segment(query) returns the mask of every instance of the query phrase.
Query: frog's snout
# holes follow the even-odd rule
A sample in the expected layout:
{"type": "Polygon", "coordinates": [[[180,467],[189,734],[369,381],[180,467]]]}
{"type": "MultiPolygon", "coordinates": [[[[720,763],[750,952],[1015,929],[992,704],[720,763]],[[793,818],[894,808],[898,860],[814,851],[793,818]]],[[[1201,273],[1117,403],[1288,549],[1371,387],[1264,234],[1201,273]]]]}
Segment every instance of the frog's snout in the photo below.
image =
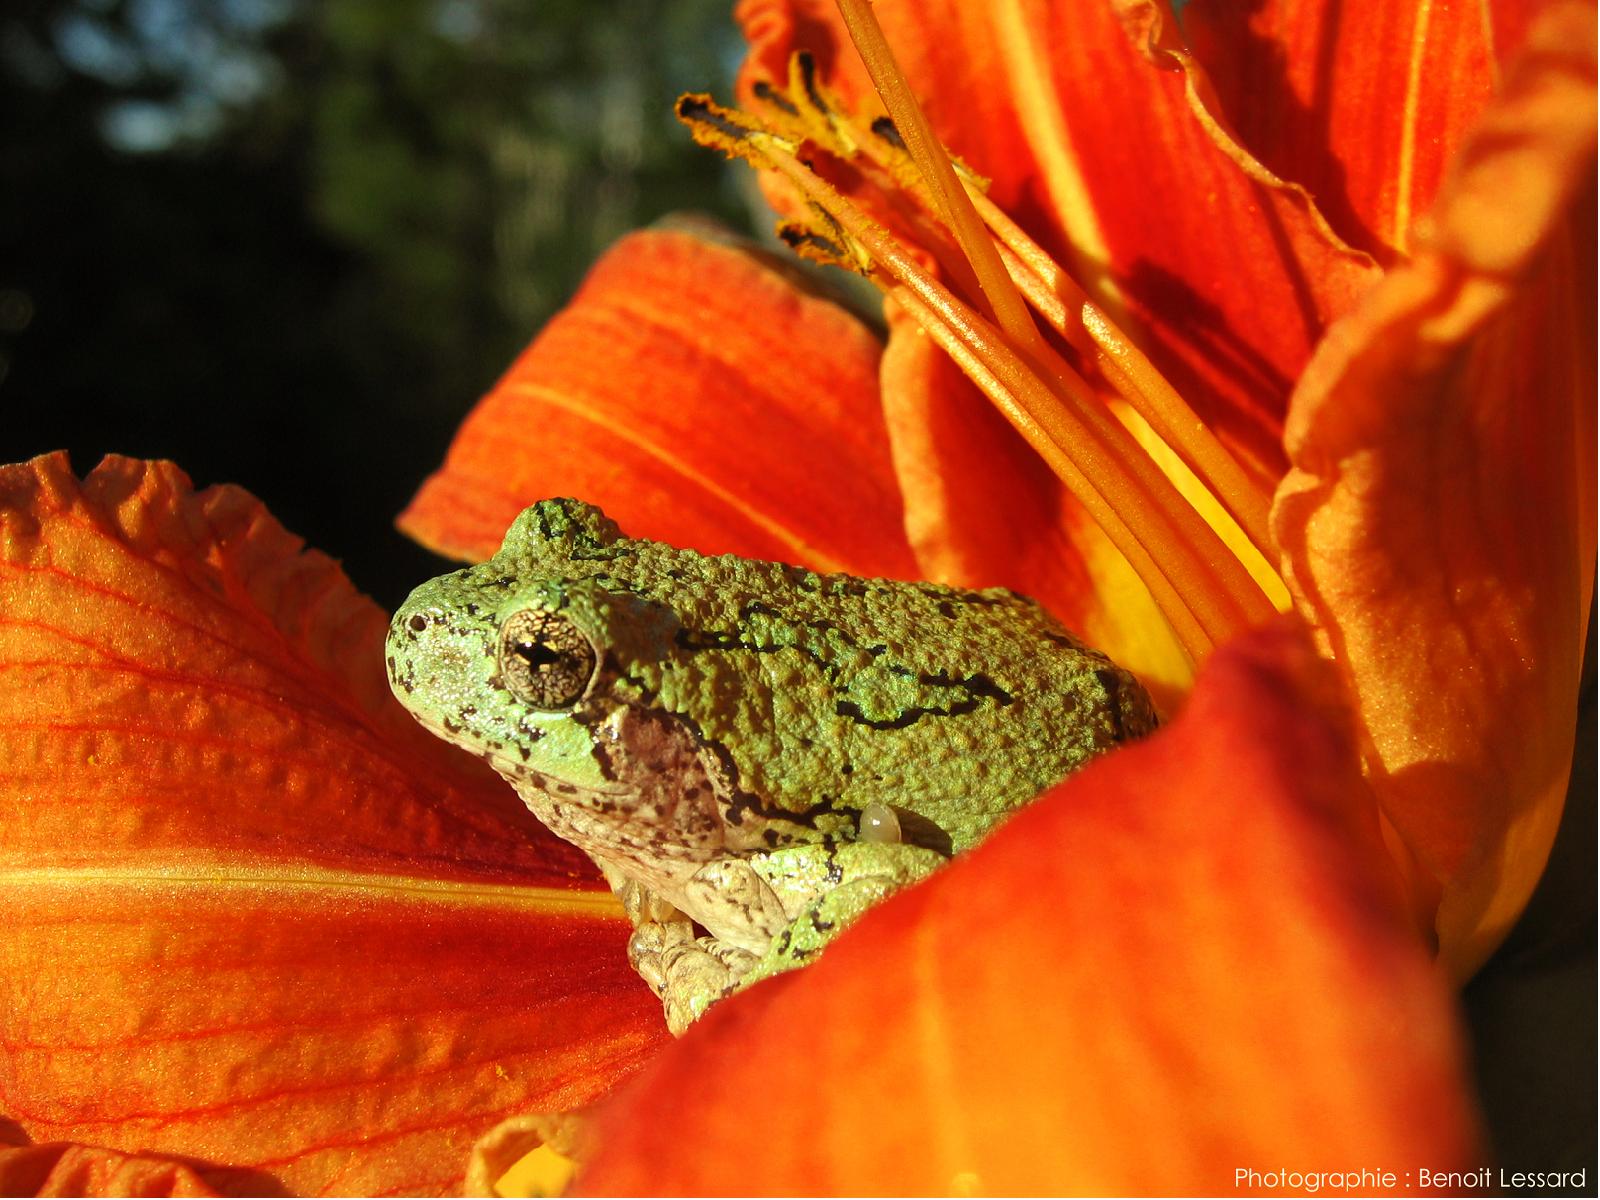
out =
{"type": "Polygon", "coordinates": [[[452,609],[438,595],[434,580],[416,588],[392,618],[386,640],[386,665],[391,688],[407,707],[415,711],[431,700],[468,692],[473,685],[471,670],[474,659],[482,656],[482,649],[451,615],[452,609]]]}

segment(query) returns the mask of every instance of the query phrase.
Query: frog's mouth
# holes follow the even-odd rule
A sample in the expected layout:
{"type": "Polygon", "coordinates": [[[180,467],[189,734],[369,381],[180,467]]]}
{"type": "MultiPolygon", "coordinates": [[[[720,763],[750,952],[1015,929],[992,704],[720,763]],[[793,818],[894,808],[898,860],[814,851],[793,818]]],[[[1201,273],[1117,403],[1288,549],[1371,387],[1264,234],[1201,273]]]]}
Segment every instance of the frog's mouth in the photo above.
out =
{"type": "Polygon", "coordinates": [[[447,718],[435,718],[412,714],[420,726],[441,739],[481,759],[513,785],[530,785],[557,797],[576,797],[580,795],[603,797],[617,804],[630,793],[625,785],[598,777],[578,779],[569,778],[534,767],[515,745],[508,746],[481,732],[468,730],[447,718]]]}

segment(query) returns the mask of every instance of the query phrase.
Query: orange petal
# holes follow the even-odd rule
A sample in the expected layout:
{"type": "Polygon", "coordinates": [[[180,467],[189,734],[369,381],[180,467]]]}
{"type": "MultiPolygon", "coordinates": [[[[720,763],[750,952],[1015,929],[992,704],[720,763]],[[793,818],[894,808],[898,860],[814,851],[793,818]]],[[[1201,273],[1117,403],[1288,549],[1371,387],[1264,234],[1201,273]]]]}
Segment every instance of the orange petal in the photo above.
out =
{"type": "Polygon", "coordinates": [[[1192,682],[1191,665],[1138,576],[1070,496],[1058,478],[915,322],[891,306],[891,334],[882,369],[884,406],[904,498],[907,529],[923,575],[962,587],[1007,586],[1036,598],[1078,634],[1139,676],[1167,711],[1192,682]]]}
{"type": "Polygon", "coordinates": [[[1431,218],[1417,259],[1393,272],[1360,309],[1334,329],[1297,392],[1286,441],[1295,467],[1279,492],[1273,520],[1295,594],[1359,703],[1369,762],[1390,820],[1445,890],[1437,921],[1443,956],[1458,977],[1475,970],[1515,920],[1543,868],[1561,811],[1573,744],[1573,715],[1595,557],[1594,203],[1595,19],[1592,5],[1551,5],[1529,35],[1528,51],[1465,148],[1431,218]]]}
{"type": "Polygon", "coordinates": [[[601,1112],[580,1190],[595,1194],[1202,1194],[1301,1189],[1239,1180],[1236,1170],[1461,1169],[1474,1161],[1475,1128],[1447,989],[1402,918],[1350,743],[1322,713],[1329,681],[1298,630],[1286,622],[1216,652],[1177,723],[1143,743],[1104,758],[1027,808],[968,856],[868,914],[812,967],[761,985],[715,1009],[601,1112]],[[761,1134],[751,1136],[751,1105],[759,1099],[761,1134]]]}
{"type": "Polygon", "coordinates": [[[1344,239],[1389,261],[1408,249],[1412,220],[1430,207],[1451,157],[1499,84],[1499,65],[1521,42],[1532,5],[1521,0],[1454,5],[1422,0],[1351,9],[1317,0],[1276,0],[1242,5],[1221,0],[1197,0],[1183,7],[1182,27],[1216,86],[1222,108],[1243,143],[1279,176],[1304,185],[1344,239]]]}
{"type": "Polygon", "coordinates": [[[0,1196],[26,1196],[210,1197],[223,1194],[208,1183],[207,1172],[185,1163],[155,1156],[133,1155],[68,1142],[10,1148],[0,1146],[0,1196]]]}
{"type": "Polygon", "coordinates": [[[597,263],[574,302],[550,324],[462,426],[442,470],[430,478],[401,519],[402,528],[424,543],[464,559],[487,558],[522,507],[553,495],[572,495],[601,505],[631,536],[653,538],[711,553],[735,553],[866,575],[913,576],[877,393],[878,341],[841,307],[803,292],[789,275],[753,252],[679,231],[655,230],[626,237],[597,263]]]}
{"type": "Polygon", "coordinates": [[[176,467],[110,458],[79,485],[60,454],[0,471],[0,820],[0,1108],[29,1138],[196,1159],[265,1176],[292,1190],[441,1192],[457,1188],[472,1141],[510,1112],[584,1105],[643,1062],[664,1037],[656,1002],[625,966],[626,923],[584,859],[541,829],[497,776],[417,728],[388,694],[380,649],[387,618],[322,555],[305,551],[245,492],[226,486],[195,494],[176,467]]]}
{"type": "MultiPolygon", "coordinates": [[[[1155,3],[1127,0],[1120,4],[972,4],[962,0],[878,0],[874,9],[936,129],[952,149],[992,182],[991,195],[1113,312],[1124,314],[1159,367],[1198,412],[1266,476],[1276,479],[1282,463],[1278,439],[1287,393],[1329,320],[1344,311],[1377,274],[1370,259],[1339,242],[1302,189],[1275,178],[1235,142],[1211,111],[1205,74],[1181,50],[1155,3]]],[[[744,0],[737,10],[752,45],[741,84],[763,77],[782,81],[788,54],[802,47],[814,52],[828,81],[852,105],[875,108],[871,88],[829,0],[744,0]]]]}

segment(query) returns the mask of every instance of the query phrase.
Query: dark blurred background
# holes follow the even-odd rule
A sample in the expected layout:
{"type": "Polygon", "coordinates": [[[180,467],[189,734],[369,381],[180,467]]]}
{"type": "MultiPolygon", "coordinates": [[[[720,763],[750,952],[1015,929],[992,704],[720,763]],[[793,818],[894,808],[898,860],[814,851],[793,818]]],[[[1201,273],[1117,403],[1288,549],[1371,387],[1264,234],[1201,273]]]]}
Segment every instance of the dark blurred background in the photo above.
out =
{"type": "MultiPolygon", "coordinates": [[[[176,460],[200,485],[236,481],[259,495],[286,526],[344,562],[356,583],[389,607],[442,564],[395,532],[391,521],[442,455],[460,418],[575,287],[587,265],[619,234],[668,212],[692,207],[749,229],[748,180],[690,142],[669,111],[681,90],[728,91],[741,48],[724,0],[7,0],[0,9],[0,462],[65,446],[81,474],[108,451],[176,460]]],[[[1580,718],[1580,762],[1553,863],[1522,925],[1464,995],[1492,1137],[1502,1163],[1524,1170],[1586,1169],[1595,1190],[1595,697],[1592,658],[1580,718]]]]}
{"type": "Polygon", "coordinates": [[[695,147],[670,110],[682,90],[729,90],[741,49],[728,0],[135,0],[6,0],[0,7],[0,462],[66,447],[83,474],[107,451],[176,460],[200,485],[236,481],[260,496],[287,527],[342,561],[357,584],[389,608],[439,563],[393,530],[391,521],[442,455],[460,418],[575,287],[589,263],[620,234],[672,210],[701,209],[748,228],[742,181],[714,154],[695,147]]]}

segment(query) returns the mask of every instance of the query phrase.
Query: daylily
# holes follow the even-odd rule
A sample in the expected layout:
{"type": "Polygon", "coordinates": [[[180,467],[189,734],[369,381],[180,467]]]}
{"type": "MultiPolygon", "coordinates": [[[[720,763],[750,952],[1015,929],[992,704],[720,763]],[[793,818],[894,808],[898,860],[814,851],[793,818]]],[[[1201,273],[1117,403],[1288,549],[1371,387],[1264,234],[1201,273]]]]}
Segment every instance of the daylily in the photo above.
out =
{"type": "Polygon", "coordinates": [[[562,1129],[534,1115],[582,1108],[642,1071],[589,1125],[580,1187],[595,1191],[1171,1191],[1293,1187],[1270,1170],[1463,1169],[1478,1151],[1443,971],[1467,975],[1513,922],[1543,865],[1560,807],[1594,554],[1592,302],[1563,240],[1586,234],[1593,179],[1594,13],[1582,2],[1464,12],[1403,4],[1340,26],[1323,6],[1186,4],[1181,28],[1155,4],[878,3],[877,10],[936,136],[991,182],[983,208],[1037,308],[1062,307],[1060,351],[1090,392],[1188,403],[1150,416],[1194,470],[1170,469],[1225,551],[1196,554],[1161,529],[1148,473],[1107,508],[1114,533],[1084,518],[1060,459],[1017,434],[968,380],[1028,387],[1048,371],[935,221],[950,210],[869,127],[875,95],[830,4],[772,0],[739,8],[753,47],[740,89],[752,117],[690,106],[734,143],[759,135],[795,240],[831,257],[859,256],[896,290],[886,349],[849,315],[748,252],[678,229],[626,239],[473,415],[403,521],[418,538],[481,558],[525,502],[563,492],[599,502],[633,535],[851,570],[1029,590],[1151,683],[1176,715],[1169,729],[1097,763],[1034,803],[969,856],[866,916],[815,965],[728,1000],[674,1044],[621,952],[628,931],[579,856],[547,836],[476,762],[418,736],[382,689],[381,613],[235,488],[194,494],[174,467],[109,460],[80,485],[58,457],[0,471],[0,664],[4,669],[0,1107],[31,1146],[0,1152],[0,1189],[443,1191],[458,1186],[472,1143],[477,1186],[562,1129]],[[977,313],[965,342],[926,278],[977,313]]]}

